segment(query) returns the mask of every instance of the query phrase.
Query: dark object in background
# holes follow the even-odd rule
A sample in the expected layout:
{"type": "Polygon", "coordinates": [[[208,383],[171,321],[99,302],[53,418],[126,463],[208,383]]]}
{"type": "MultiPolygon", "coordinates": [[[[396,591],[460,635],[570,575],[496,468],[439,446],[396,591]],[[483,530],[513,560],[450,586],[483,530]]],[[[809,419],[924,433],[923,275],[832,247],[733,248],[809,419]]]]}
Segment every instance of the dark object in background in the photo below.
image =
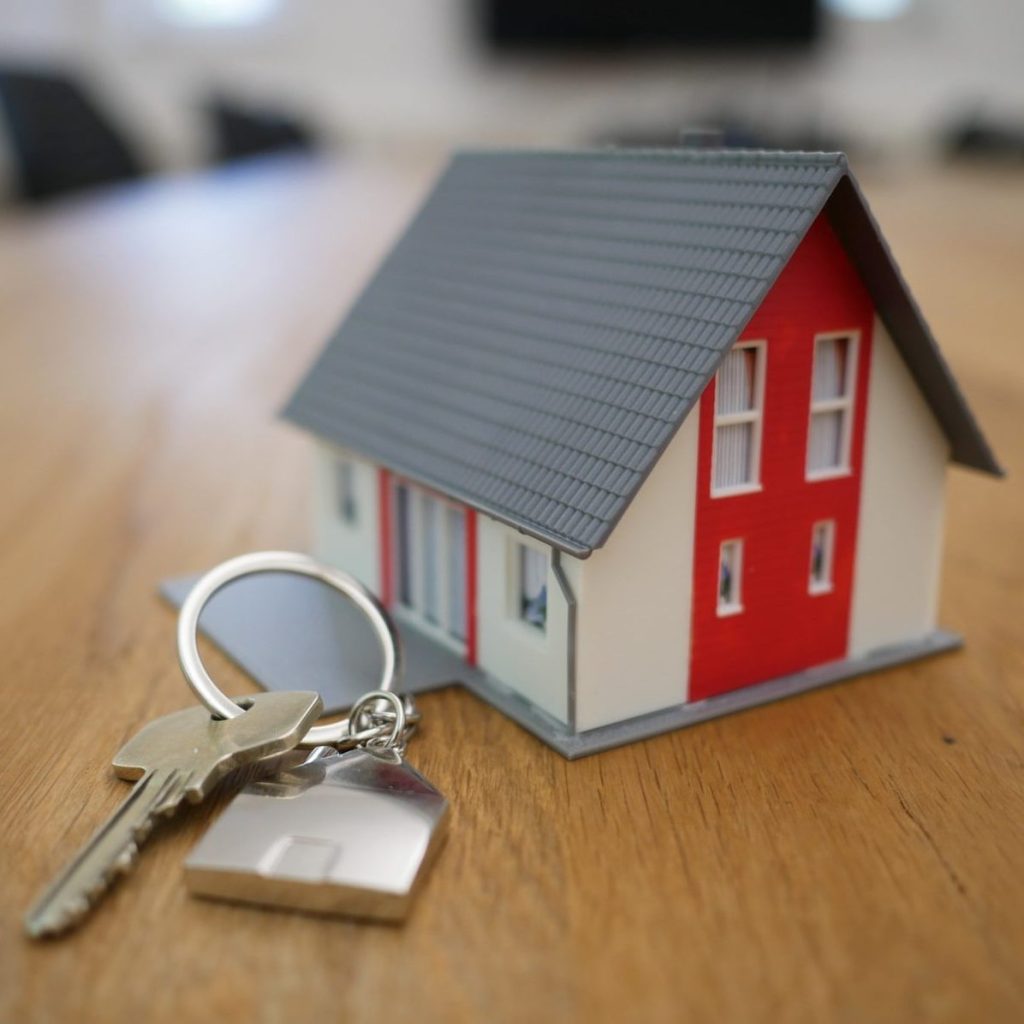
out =
{"type": "Polygon", "coordinates": [[[145,170],[128,143],[89,94],[85,86],[68,73],[49,70],[18,68],[0,68],[0,102],[5,114],[13,153],[19,199],[42,201],[78,191],[140,178],[145,170]]]}
{"type": "Polygon", "coordinates": [[[1024,121],[1012,122],[976,113],[956,121],[945,133],[945,149],[948,155],[955,159],[965,159],[1003,163],[1024,163],[1024,121]]]}
{"type": "Polygon", "coordinates": [[[817,38],[819,27],[818,0],[721,0],[711,3],[701,0],[541,0],[478,0],[478,16],[484,40],[496,50],[599,50],[632,48],[663,49],[686,47],[760,47],[809,45],[817,38]]]}
{"type": "Polygon", "coordinates": [[[278,111],[249,106],[221,97],[216,97],[205,104],[211,141],[211,157],[214,162],[225,163],[256,156],[282,152],[311,151],[316,148],[316,140],[311,130],[296,118],[278,111]]]}

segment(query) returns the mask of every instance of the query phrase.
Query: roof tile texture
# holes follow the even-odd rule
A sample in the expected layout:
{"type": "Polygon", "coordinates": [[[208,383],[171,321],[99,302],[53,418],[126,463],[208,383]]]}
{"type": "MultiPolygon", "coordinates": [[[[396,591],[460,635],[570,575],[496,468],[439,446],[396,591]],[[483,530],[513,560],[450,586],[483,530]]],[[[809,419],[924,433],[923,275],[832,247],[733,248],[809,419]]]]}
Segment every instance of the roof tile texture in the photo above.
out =
{"type": "Polygon", "coordinates": [[[654,462],[697,399],[721,358],[757,307],[846,168],[842,155],[667,151],[588,153],[478,153],[457,156],[296,393],[285,414],[308,429],[581,556],[602,544],[654,462]]]}

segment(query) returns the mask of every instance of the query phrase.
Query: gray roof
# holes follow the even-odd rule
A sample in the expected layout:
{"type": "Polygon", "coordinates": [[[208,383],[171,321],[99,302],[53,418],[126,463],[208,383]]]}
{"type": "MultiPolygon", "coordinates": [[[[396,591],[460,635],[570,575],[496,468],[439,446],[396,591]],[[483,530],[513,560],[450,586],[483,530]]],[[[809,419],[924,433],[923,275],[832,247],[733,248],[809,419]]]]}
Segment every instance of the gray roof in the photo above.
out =
{"type": "Polygon", "coordinates": [[[554,153],[469,152],[455,157],[419,212],[291,399],[284,415],[305,428],[576,555],[585,556],[604,541],[812,223],[823,208],[874,298],[877,308],[949,439],[954,460],[990,472],[1000,472],[849,174],[844,155],[697,150],[554,153]]]}

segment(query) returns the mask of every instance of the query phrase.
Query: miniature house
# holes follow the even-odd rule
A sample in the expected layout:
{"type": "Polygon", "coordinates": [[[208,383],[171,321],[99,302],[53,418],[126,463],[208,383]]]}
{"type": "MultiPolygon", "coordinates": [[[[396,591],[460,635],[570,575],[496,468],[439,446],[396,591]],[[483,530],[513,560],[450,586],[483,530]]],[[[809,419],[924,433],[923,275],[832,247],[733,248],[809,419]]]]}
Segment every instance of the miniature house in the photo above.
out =
{"type": "Polygon", "coordinates": [[[465,154],[455,158],[295,394],[285,415],[320,438],[315,499],[318,554],[371,584],[394,611],[414,652],[430,649],[450,672],[570,757],[953,646],[959,641],[936,626],[946,462],[1000,472],[878,230],[842,154],[700,151],[465,154]]]}

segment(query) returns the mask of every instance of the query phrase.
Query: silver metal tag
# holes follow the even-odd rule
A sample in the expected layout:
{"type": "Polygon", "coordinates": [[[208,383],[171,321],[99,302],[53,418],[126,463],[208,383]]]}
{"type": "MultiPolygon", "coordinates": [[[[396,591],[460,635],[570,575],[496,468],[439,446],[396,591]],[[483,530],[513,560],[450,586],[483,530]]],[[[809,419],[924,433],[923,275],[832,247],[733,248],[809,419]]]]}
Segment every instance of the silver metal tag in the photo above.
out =
{"type": "Polygon", "coordinates": [[[362,748],[342,753],[315,751],[306,762],[245,787],[197,845],[184,865],[189,891],[198,895],[322,913],[392,920],[406,916],[417,885],[447,834],[447,800],[393,749],[362,748]]]}

